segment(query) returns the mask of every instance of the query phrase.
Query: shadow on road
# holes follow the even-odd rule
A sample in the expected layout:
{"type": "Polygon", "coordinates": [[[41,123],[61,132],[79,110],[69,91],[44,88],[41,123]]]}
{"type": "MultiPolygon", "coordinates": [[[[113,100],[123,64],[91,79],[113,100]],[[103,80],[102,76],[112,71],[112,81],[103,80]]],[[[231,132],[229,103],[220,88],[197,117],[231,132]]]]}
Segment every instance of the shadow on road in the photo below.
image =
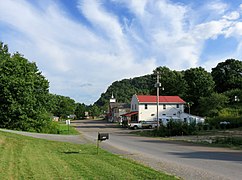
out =
{"type": "Polygon", "coordinates": [[[179,158],[184,158],[201,159],[215,160],[228,161],[232,161],[242,163],[242,153],[238,152],[211,152],[200,151],[196,152],[181,152],[183,153],[177,152],[170,152],[169,154],[175,155],[181,157],[179,158]]]}

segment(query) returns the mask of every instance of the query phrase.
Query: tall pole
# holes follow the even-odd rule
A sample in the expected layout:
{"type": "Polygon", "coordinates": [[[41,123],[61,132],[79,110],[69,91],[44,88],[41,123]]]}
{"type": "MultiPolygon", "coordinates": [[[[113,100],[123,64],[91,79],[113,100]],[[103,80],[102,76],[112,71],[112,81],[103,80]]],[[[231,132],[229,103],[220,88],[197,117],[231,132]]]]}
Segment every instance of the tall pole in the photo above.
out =
{"type": "Polygon", "coordinates": [[[160,125],[159,122],[159,88],[160,84],[159,79],[159,74],[157,71],[157,84],[156,82],[157,94],[156,100],[157,102],[157,128],[158,130],[160,125]]]}

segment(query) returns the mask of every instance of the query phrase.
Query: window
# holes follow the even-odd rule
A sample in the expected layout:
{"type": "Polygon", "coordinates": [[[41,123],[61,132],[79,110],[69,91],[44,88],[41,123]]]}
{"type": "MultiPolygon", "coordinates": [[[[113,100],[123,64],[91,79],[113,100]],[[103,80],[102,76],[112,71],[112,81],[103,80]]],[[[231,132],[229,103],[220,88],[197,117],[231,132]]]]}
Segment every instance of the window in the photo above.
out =
{"type": "Polygon", "coordinates": [[[145,109],[148,109],[148,104],[145,104],[145,109]]]}
{"type": "Polygon", "coordinates": [[[177,104],[176,107],[179,108],[179,104],[177,104]]]}
{"type": "Polygon", "coordinates": [[[166,106],[167,105],[163,104],[163,109],[166,109],[166,106]]]}
{"type": "Polygon", "coordinates": [[[135,105],[135,111],[137,108],[136,103],[135,105]]]}
{"type": "Polygon", "coordinates": [[[133,105],[132,103],[131,109],[134,110],[133,105]]]}

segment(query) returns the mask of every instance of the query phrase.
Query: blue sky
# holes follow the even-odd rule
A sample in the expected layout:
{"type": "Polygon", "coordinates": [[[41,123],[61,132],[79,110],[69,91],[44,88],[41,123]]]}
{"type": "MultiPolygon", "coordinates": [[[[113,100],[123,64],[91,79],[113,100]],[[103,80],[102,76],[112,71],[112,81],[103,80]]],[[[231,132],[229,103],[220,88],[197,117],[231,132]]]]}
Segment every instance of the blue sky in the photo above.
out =
{"type": "Polygon", "coordinates": [[[173,70],[183,70],[193,67],[203,66],[208,72],[220,62],[230,58],[242,60],[242,0],[236,0],[111,0],[0,0],[0,40],[9,45],[10,52],[18,51],[31,61],[36,62],[40,70],[50,83],[50,92],[71,97],[77,101],[91,104],[99,98],[101,93],[105,92],[109,85],[114,81],[152,73],[157,66],[166,66],[173,70]]]}

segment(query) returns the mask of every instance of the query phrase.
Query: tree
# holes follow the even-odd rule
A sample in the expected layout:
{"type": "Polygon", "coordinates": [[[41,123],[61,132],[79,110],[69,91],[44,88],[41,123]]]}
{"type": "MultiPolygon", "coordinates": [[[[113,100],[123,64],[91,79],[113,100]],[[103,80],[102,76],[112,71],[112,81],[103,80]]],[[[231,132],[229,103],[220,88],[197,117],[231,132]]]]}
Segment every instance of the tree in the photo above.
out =
{"type": "MultiPolygon", "coordinates": [[[[173,71],[166,67],[159,67],[154,71],[153,78],[153,87],[156,82],[156,73],[158,72],[160,76],[160,78],[159,80],[161,84],[161,87],[165,89],[159,93],[161,94],[166,95],[177,95],[183,97],[184,97],[186,92],[187,84],[183,77],[183,75],[182,73],[177,71],[173,71]]],[[[153,94],[156,94],[156,90],[154,87],[153,90],[153,94]]]]}
{"type": "Polygon", "coordinates": [[[215,68],[212,68],[212,75],[214,80],[216,84],[216,88],[217,92],[221,93],[229,90],[236,89],[242,89],[242,62],[238,60],[232,59],[228,59],[224,62],[222,62],[218,64],[215,68]]]}
{"type": "Polygon", "coordinates": [[[242,89],[233,89],[228,91],[227,91],[223,93],[225,95],[229,98],[230,102],[230,104],[234,104],[241,103],[242,101],[242,89]]]}
{"type": "Polygon", "coordinates": [[[102,112],[101,108],[94,104],[95,105],[90,105],[89,108],[89,112],[90,114],[93,118],[98,116],[102,114],[101,110],[102,112]]]}
{"type": "Polygon", "coordinates": [[[210,96],[206,97],[201,97],[199,100],[199,109],[201,114],[205,116],[209,116],[211,117],[216,116],[218,115],[220,110],[225,107],[225,105],[229,102],[229,98],[226,96],[222,94],[214,93],[213,92],[210,96]]]}
{"type": "Polygon", "coordinates": [[[75,114],[77,118],[81,118],[85,117],[85,113],[87,110],[87,109],[86,105],[82,103],[81,105],[81,103],[77,103],[76,105],[75,114]]]}
{"type": "Polygon", "coordinates": [[[37,67],[35,63],[31,63],[21,55],[17,53],[11,56],[7,51],[7,46],[0,44],[0,110],[0,127],[13,129],[17,129],[31,131],[41,131],[41,128],[50,122],[50,118],[45,115],[47,114],[46,107],[46,101],[48,101],[49,86],[49,82],[42,76],[37,67]]]}
{"type": "Polygon", "coordinates": [[[207,72],[204,68],[200,67],[198,68],[191,68],[185,71],[184,74],[184,78],[186,81],[188,85],[187,92],[186,91],[187,99],[188,100],[194,102],[194,105],[198,103],[198,99],[201,97],[206,97],[210,95],[214,92],[214,84],[215,84],[212,77],[210,73],[207,72]]]}
{"type": "Polygon", "coordinates": [[[59,95],[52,95],[52,101],[54,109],[53,107],[52,111],[53,115],[63,118],[67,118],[67,116],[74,114],[76,107],[75,101],[69,97],[67,97],[59,95]]]}

